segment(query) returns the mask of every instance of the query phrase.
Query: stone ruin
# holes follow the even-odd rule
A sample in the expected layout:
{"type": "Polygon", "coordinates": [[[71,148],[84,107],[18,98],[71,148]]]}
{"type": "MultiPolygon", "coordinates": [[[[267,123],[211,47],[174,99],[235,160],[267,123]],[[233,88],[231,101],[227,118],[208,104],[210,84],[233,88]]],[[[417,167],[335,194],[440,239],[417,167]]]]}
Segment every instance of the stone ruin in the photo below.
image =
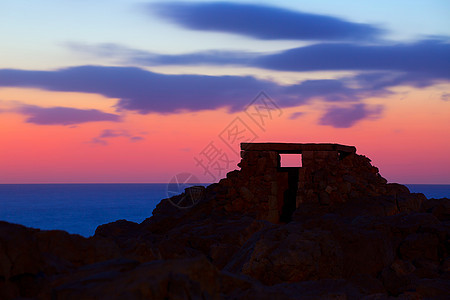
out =
{"type": "Polygon", "coordinates": [[[364,156],[356,154],[356,147],[337,144],[285,143],[241,143],[241,162],[237,165],[242,169],[230,172],[218,184],[217,200],[222,204],[224,209],[229,212],[243,211],[254,214],[256,218],[267,220],[274,223],[288,223],[295,217],[298,206],[312,204],[316,207],[332,206],[341,203],[357,202],[372,203],[374,210],[381,210],[380,215],[391,215],[405,211],[412,211],[418,209],[425,198],[422,194],[411,194],[405,186],[398,184],[389,184],[379,173],[379,169],[371,165],[371,160],[364,156]],[[301,167],[281,167],[280,162],[280,154],[301,154],[301,167]]]}
{"type": "Polygon", "coordinates": [[[0,299],[255,299],[449,299],[450,283],[449,231],[450,199],[427,199],[421,194],[413,194],[404,186],[387,182],[365,156],[356,154],[355,147],[333,144],[316,144],[242,143],[241,170],[230,171],[225,178],[208,186],[191,186],[182,194],[161,201],[153,211],[153,216],[139,224],[123,220],[99,226],[93,237],[87,238],[56,230],[46,231],[0,221],[0,299]],[[302,154],[302,167],[286,168],[280,164],[280,154],[302,154]],[[178,206],[184,200],[189,205],[178,206]]]}

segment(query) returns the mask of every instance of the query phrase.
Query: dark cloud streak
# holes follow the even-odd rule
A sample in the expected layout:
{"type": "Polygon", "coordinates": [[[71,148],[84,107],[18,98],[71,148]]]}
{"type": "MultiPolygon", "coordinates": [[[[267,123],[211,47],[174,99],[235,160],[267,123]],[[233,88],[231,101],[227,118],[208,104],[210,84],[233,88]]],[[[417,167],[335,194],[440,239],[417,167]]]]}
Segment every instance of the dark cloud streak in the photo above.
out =
{"type": "MultiPolygon", "coordinates": [[[[203,51],[192,53],[173,55],[157,54],[138,50],[126,49],[117,45],[107,45],[111,55],[116,54],[127,64],[134,64],[150,66],[173,65],[230,65],[259,68],[271,70],[304,72],[311,71],[355,71],[361,73],[354,79],[365,86],[371,86],[372,90],[385,88],[404,84],[419,87],[428,86],[439,80],[450,80],[450,43],[446,40],[424,40],[412,43],[381,45],[361,45],[346,43],[324,43],[291,49],[270,54],[233,51],[203,51]]],[[[92,51],[96,51],[94,46],[85,46],[92,51]]],[[[97,47],[101,50],[106,46],[100,45],[97,47]]],[[[77,45],[78,50],[83,46],[77,45]]]]}
{"type": "Polygon", "coordinates": [[[171,65],[238,65],[251,66],[256,57],[258,57],[262,54],[257,53],[234,51],[223,51],[212,50],[208,51],[202,51],[194,53],[170,55],[164,54],[149,53],[146,55],[141,54],[138,56],[131,57],[131,62],[137,64],[150,66],[171,65]]]}
{"type": "Polygon", "coordinates": [[[217,76],[195,75],[169,75],[150,72],[138,68],[122,67],[82,66],[50,71],[30,71],[5,69],[0,71],[0,86],[19,87],[34,87],[56,91],[65,91],[100,94],[110,98],[120,98],[117,105],[119,109],[133,110],[143,114],[152,112],[165,113],[174,113],[184,111],[192,111],[214,109],[221,107],[227,107],[232,111],[241,110],[260,90],[268,90],[278,95],[282,94],[281,87],[273,82],[260,80],[247,76],[217,76]]]}
{"type": "MultiPolygon", "coordinates": [[[[227,107],[231,111],[239,111],[246,107],[259,91],[264,90],[275,99],[280,107],[293,107],[303,105],[314,99],[320,99],[327,102],[330,109],[321,120],[321,124],[342,127],[352,126],[355,122],[373,116],[376,112],[367,108],[361,101],[368,97],[386,95],[392,92],[386,89],[389,85],[383,82],[384,73],[377,73],[368,78],[361,75],[348,78],[334,79],[307,80],[300,83],[287,86],[280,85],[270,81],[261,80],[248,76],[167,75],[150,72],[138,68],[120,67],[82,66],[50,71],[0,70],[0,86],[33,87],[56,91],[67,91],[100,94],[110,98],[118,98],[117,109],[136,111],[142,114],[151,113],[174,113],[214,109],[227,107]],[[342,109],[342,104],[348,105],[342,109]]],[[[61,124],[66,125],[99,120],[119,121],[119,115],[107,114],[94,110],[80,110],[60,107],[52,108],[29,107],[22,109],[22,113],[31,115],[27,122],[39,124],[61,124]]],[[[116,135],[123,136],[123,132],[107,132],[96,138],[100,143],[104,138],[116,135]]]]}
{"type": "Polygon", "coordinates": [[[347,128],[351,127],[358,121],[368,118],[375,119],[380,117],[383,109],[381,105],[369,107],[368,105],[361,103],[356,103],[358,104],[348,105],[343,107],[337,106],[330,106],[325,114],[320,118],[319,124],[324,125],[329,125],[338,128],[347,128]]]}
{"type": "Polygon", "coordinates": [[[371,25],[349,22],[335,17],[301,12],[270,6],[251,4],[225,3],[226,2],[205,3],[166,2],[149,5],[150,11],[188,29],[232,33],[264,40],[327,40],[332,41],[355,40],[373,40],[383,31],[371,25]]]}
{"type": "Polygon", "coordinates": [[[291,71],[348,70],[361,71],[388,71],[411,72],[420,72],[438,78],[445,78],[450,79],[450,45],[447,41],[429,40],[424,40],[419,42],[408,44],[380,45],[333,44],[319,44],[303,47],[291,49],[274,54],[257,57],[253,63],[257,67],[274,70],[291,71]]]}
{"type": "Polygon", "coordinates": [[[99,144],[105,146],[109,144],[107,140],[108,139],[114,138],[123,137],[127,138],[130,142],[137,142],[145,139],[141,136],[136,136],[129,133],[129,131],[120,129],[104,129],[98,136],[91,139],[90,143],[99,144]]]}
{"type": "Polygon", "coordinates": [[[18,112],[28,116],[26,120],[27,123],[31,123],[39,125],[71,125],[89,122],[107,121],[116,122],[120,122],[120,116],[118,115],[107,113],[94,109],[87,110],[65,107],[48,107],[48,108],[31,105],[24,105],[17,109],[18,112]]]}
{"type": "MultiPolygon", "coordinates": [[[[125,55],[122,59],[127,63],[150,66],[173,65],[231,65],[260,68],[269,70],[305,72],[310,71],[348,71],[373,72],[359,77],[363,80],[375,76],[381,87],[397,85],[400,81],[419,86],[421,81],[425,85],[429,85],[433,80],[450,79],[450,43],[445,40],[424,40],[413,43],[382,45],[361,45],[346,43],[324,43],[291,49],[272,54],[232,51],[204,51],[192,53],[173,55],[158,54],[141,51],[126,51],[130,55],[125,55]],[[383,79],[379,76],[383,73],[383,79]],[[372,75],[374,71],[377,75],[372,75]]],[[[118,45],[118,55],[123,52],[118,45]]],[[[111,52],[113,47],[110,45],[111,52]]]]}

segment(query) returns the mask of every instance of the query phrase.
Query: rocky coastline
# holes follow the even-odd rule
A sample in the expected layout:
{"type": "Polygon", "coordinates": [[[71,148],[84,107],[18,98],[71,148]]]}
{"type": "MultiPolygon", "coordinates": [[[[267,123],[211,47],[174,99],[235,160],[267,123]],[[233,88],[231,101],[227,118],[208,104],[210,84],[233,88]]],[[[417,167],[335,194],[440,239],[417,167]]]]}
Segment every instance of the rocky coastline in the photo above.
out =
{"type": "Polygon", "coordinates": [[[251,145],[242,145],[240,169],[229,173],[227,177],[207,187],[190,187],[182,194],[161,201],[148,219],[139,224],[123,220],[99,226],[94,236],[87,238],[61,231],[45,231],[0,221],[0,299],[450,299],[450,199],[427,199],[424,195],[411,193],[405,186],[387,182],[365,156],[359,155],[352,147],[333,144],[289,144],[251,145]],[[301,152],[304,164],[298,169],[280,169],[279,153],[301,152]],[[172,203],[195,202],[192,207],[181,209],[172,203]]]}

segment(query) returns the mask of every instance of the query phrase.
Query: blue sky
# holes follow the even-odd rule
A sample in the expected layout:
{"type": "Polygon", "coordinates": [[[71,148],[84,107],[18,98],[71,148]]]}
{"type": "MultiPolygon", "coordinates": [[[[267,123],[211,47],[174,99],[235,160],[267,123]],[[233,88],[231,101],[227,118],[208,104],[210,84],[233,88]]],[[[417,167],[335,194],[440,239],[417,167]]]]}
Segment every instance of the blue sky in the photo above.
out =
{"type": "Polygon", "coordinates": [[[373,155],[390,177],[403,182],[450,182],[450,172],[442,166],[449,165],[450,137],[450,91],[450,0],[311,1],[215,1],[47,0],[0,1],[0,135],[10,148],[0,150],[0,165],[9,167],[0,176],[2,182],[49,182],[80,182],[87,173],[95,176],[82,182],[165,182],[161,175],[166,170],[157,157],[168,155],[175,158],[170,172],[176,172],[174,165],[189,169],[202,144],[234,118],[262,91],[270,95],[284,112],[282,117],[260,136],[261,140],[307,142],[337,142],[357,145],[365,153],[373,155]],[[433,155],[423,156],[420,149],[410,149],[416,143],[427,145],[435,151],[433,155]],[[154,148],[152,142],[176,147],[173,153],[154,148]],[[44,140],[33,155],[24,150],[36,146],[32,138],[44,140]],[[34,157],[40,152],[39,161],[49,161],[53,168],[41,168],[34,157]],[[72,161],[71,156],[83,153],[86,164],[72,161]],[[107,169],[116,167],[120,170],[115,173],[107,169]],[[382,145],[390,144],[389,153],[382,145]],[[106,162],[100,166],[99,157],[106,162]],[[61,167],[66,175],[58,173],[61,167]],[[136,164],[130,166],[131,157],[136,164]]]}
{"type": "Polygon", "coordinates": [[[111,98],[120,98],[117,107],[145,114],[152,112],[166,113],[193,110],[215,109],[226,106],[233,112],[242,109],[253,91],[264,87],[286,107],[304,104],[317,96],[329,102],[356,101],[369,97],[390,94],[389,88],[403,85],[426,87],[450,78],[450,46],[448,42],[450,23],[443,13],[448,5],[443,1],[429,1],[426,5],[419,1],[377,1],[376,5],[363,5],[357,1],[314,1],[314,5],[309,1],[251,2],[194,2],[68,1],[47,1],[33,2],[19,0],[2,5],[7,18],[2,18],[5,44],[0,63],[0,87],[37,87],[53,91],[95,93],[111,98]]]}
{"type": "MultiPolygon", "coordinates": [[[[93,56],[76,48],[82,47],[97,47],[103,44],[114,44],[128,49],[148,51],[158,53],[185,53],[213,49],[265,52],[280,50],[303,45],[311,42],[303,40],[262,40],[249,38],[238,34],[193,30],[178,25],[169,18],[159,15],[153,4],[162,4],[158,1],[126,1],[122,0],[96,1],[43,0],[39,1],[16,0],[0,2],[0,36],[2,36],[2,54],[0,58],[0,66],[7,68],[51,68],[81,64],[110,64],[113,58],[93,56]]],[[[450,32],[450,2],[444,0],[424,1],[350,1],[244,1],[231,3],[265,4],[274,7],[309,13],[336,17],[346,21],[371,25],[386,31],[382,39],[389,41],[408,41],[440,36],[448,36],[450,32]]],[[[198,3],[213,3],[218,1],[199,1],[198,3]]],[[[183,3],[193,3],[191,0],[183,3]]]]}

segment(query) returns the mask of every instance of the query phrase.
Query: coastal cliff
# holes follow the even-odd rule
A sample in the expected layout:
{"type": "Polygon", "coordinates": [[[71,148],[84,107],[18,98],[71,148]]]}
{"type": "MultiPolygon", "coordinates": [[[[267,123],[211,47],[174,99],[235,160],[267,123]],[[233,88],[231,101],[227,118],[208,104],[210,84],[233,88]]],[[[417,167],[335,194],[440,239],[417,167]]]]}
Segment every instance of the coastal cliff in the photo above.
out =
{"type": "Polygon", "coordinates": [[[363,299],[448,299],[450,288],[450,199],[426,199],[424,195],[411,193],[405,186],[386,182],[367,157],[357,154],[355,147],[335,144],[242,144],[240,169],[229,173],[217,183],[205,187],[195,186],[186,189],[185,193],[161,201],[148,219],[139,224],[123,220],[99,226],[93,237],[86,238],[61,231],[43,231],[0,221],[0,299],[26,298],[39,299],[363,299]],[[284,168],[279,164],[282,153],[296,153],[302,156],[302,167],[284,168]]]}

